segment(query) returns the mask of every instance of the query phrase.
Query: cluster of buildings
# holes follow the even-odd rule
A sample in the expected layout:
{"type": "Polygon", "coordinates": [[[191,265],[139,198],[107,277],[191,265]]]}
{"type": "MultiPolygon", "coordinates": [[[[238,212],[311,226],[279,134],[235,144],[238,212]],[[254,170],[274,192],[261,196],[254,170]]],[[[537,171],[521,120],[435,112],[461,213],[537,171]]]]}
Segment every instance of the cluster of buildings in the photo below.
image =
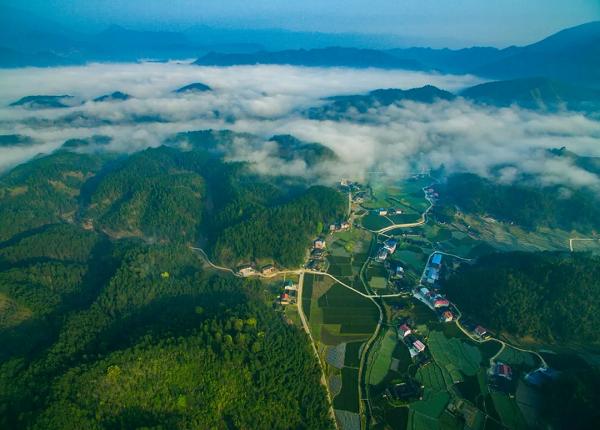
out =
{"type": "Polygon", "coordinates": [[[286,280],[283,285],[283,290],[279,296],[277,300],[279,304],[284,306],[290,304],[295,304],[297,301],[297,293],[298,289],[296,284],[295,284],[290,280],[286,280]]]}
{"type": "Polygon", "coordinates": [[[383,242],[381,247],[377,253],[376,260],[380,262],[384,262],[387,258],[387,257],[395,252],[398,242],[395,238],[390,238],[383,242]]]}
{"type": "Polygon", "coordinates": [[[438,253],[434,253],[430,259],[424,271],[422,280],[421,281],[430,285],[435,285],[439,281],[440,277],[440,273],[442,265],[442,254],[438,253]]]}
{"type": "Polygon", "coordinates": [[[325,264],[326,242],[324,238],[319,237],[313,242],[313,246],[310,253],[310,257],[305,267],[310,270],[321,270],[325,264]]]}
{"type": "Polygon", "coordinates": [[[403,211],[399,208],[380,208],[373,211],[376,213],[380,216],[399,215],[403,213],[403,211]]]}
{"type": "Polygon", "coordinates": [[[424,351],[425,351],[426,347],[424,343],[419,339],[417,337],[411,328],[406,322],[398,327],[398,338],[406,345],[409,350],[411,357],[413,358],[417,356],[424,351]]]}
{"type": "Polygon", "coordinates": [[[344,221],[336,223],[330,225],[329,228],[330,232],[337,232],[346,231],[350,229],[350,223],[347,221],[344,221]]]}
{"type": "Polygon", "coordinates": [[[413,296],[425,304],[437,314],[439,319],[444,322],[450,322],[454,320],[455,316],[451,309],[451,303],[443,295],[438,292],[432,291],[425,287],[417,288],[413,293],[413,296]]]}
{"type": "Polygon", "coordinates": [[[277,271],[276,267],[272,264],[268,264],[264,266],[257,270],[254,265],[250,264],[246,264],[238,267],[237,272],[238,275],[244,277],[254,276],[259,274],[263,276],[269,276],[276,275],[277,271]]]}

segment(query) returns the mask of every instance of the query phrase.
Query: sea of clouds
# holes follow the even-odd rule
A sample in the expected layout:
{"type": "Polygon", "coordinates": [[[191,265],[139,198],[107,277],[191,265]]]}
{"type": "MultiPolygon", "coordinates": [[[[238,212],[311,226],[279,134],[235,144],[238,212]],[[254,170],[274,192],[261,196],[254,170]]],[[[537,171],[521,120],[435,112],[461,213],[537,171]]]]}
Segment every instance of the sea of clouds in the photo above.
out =
{"type": "Polygon", "coordinates": [[[564,147],[580,155],[600,156],[600,122],[575,112],[541,113],[515,107],[499,108],[477,105],[461,98],[429,104],[410,102],[385,107],[380,106],[346,121],[310,120],[303,114],[308,108],[325,103],[324,97],[363,93],[380,88],[412,88],[430,84],[455,93],[483,81],[475,76],[459,76],[395,70],[272,66],[200,67],[185,63],[141,63],[137,64],[93,64],[75,67],[10,69],[0,70],[0,134],[19,134],[33,137],[36,145],[0,148],[0,171],[4,171],[41,153],[48,153],[60,147],[68,139],[104,135],[113,137],[108,150],[130,152],[159,145],[178,132],[209,129],[254,133],[263,144],[239,138],[227,154],[227,159],[252,161],[258,171],[268,174],[306,175],[325,181],[345,177],[363,179],[371,172],[378,172],[388,178],[402,177],[410,173],[444,166],[447,171],[469,171],[508,182],[518,179],[524,174],[536,176],[542,183],[600,187],[600,178],[573,165],[569,159],[549,156],[547,149],[564,147]],[[300,161],[286,162],[275,157],[268,139],[275,134],[291,134],[305,141],[321,143],[335,151],[340,161],[315,168],[300,161]],[[69,108],[32,110],[8,106],[25,95],[74,95],[77,105],[69,108]],[[213,91],[193,94],[177,94],[173,91],[196,81],[212,86],[213,91]],[[127,101],[97,103],[90,100],[115,91],[122,91],[134,97],[127,101]]]}

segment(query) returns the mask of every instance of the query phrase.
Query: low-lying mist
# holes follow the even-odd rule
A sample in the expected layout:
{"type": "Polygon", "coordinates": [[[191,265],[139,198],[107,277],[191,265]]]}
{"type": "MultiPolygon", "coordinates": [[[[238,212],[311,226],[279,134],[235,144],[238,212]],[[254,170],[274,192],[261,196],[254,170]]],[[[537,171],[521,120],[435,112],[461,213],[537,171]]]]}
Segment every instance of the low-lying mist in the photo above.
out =
{"type": "Polygon", "coordinates": [[[140,64],[92,64],[87,66],[40,69],[33,68],[0,70],[0,134],[19,134],[34,138],[35,145],[0,146],[0,172],[42,153],[50,153],[70,138],[87,138],[94,135],[110,136],[113,140],[103,148],[114,151],[130,152],[159,145],[178,132],[207,129],[227,129],[255,134],[264,145],[257,144],[256,140],[240,138],[226,152],[226,159],[251,161],[259,172],[270,174],[308,175],[316,181],[327,181],[344,176],[360,180],[374,170],[389,178],[401,177],[415,171],[444,167],[448,172],[467,171],[509,182],[530,174],[545,184],[600,187],[600,177],[574,166],[570,159],[549,156],[547,149],[564,147],[580,155],[600,156],[600,122],[575,112],[541,113],[515,107],[499,108],[477,105],[460,98],[428,104],[407,102],[385,107],[377,107],[342,122],[309,120],[304,113],[308,108],[322,104],[326,97],[367,92],[379,88],[412,88],[429,84],[454,92],[482,81],[474,76],[458,76],[372,69],[312,68],[279,66],[201,67],[180,63],[144,63],[140,64]],[[340,161],[307,167],[301,160],[287,161],[275,157],[267,140],[275,134],[291,134],[308,142],[318,142],[334,150],[340,161]],[[32,109],[8,106],[25,95],[74,95],[75,107],[32,109]],[[195,81],[211,86],[212,91],[178,94],[173,91],[195,81]],[[93,102],[94,98],[119,90],[133,97],[125,101],[93,102]]]}

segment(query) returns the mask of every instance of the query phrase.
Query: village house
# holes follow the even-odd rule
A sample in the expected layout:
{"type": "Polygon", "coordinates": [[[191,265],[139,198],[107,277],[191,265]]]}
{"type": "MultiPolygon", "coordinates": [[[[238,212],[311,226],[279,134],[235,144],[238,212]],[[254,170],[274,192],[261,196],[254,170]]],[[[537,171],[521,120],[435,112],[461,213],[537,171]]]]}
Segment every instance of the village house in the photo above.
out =
{"type": "Polygon", "coordinates": [[[412,332],[411,328],[406,324],[402,324],[398,329],[398,337],[402,339],[411,334],[412,332]]]}
{"type": "Polygon", "coordinates": [[[395,252],[398,242],[396,239],[392,238],[391,238],[384,241],[383,246],[386,250],[388,250],[390,254],[393,254],[395,252]]]}
{"type": "Polygon", "coordinates": [[[388,256],[388,251],[386,248],[382,248],[378,251],[377,255],[376,260],[380,262],[382,262],[386,260],[388,256]]]}
{"type": "Polygon", "coordinates": [[[451,322],[454,318],[454,316],[452,312],[447,310],[443,312],[440,319],[444,322],[451,322]]]}
{"type": "Polygon", "coordinates": [[[326,247],[326,243],[324,239],[320,238],[319,238],[315,240],[313,245],[315,249],[325,249],[326,247]]]}
{"type": "Polygon", "coordinates": [[[423,352],[426,348],[424,344],[419,340],[416,340],[412,345],[415,350],[419,352],[423,352]]]}
{"type": "Polygon", "coordinates": [[[276,273],[276,269],[274,265],[270,264],[267,265],[263,267],[262,266],[261,273],[264,275],[270,275],[276,273]]]}
{"type": "Polygon", "coordinates": [[[384,208],[381,208],[377,210],[378,215],[381,216],[387,216],[388,214],[388,210],[384,208]]]}
{"type": "Polygon", "coordinates": [[[447,307],[449,306],[449,302],[447,299],[443,298],[440,296],[433,301],[433,304],[434,308],[447,307]]]}
{"type": "Polygon", "coordinates": [[[474,329],[474,334],[481,339],[482,338],[487,334],[487,330],[483,327],[479,325],[474,329]]]}
{"type": "Polygon", "coordinates": [[[495,363],[495,364],[493,368],[493,375],[505,378],[509,380],[512,380],[512,371],[511,367],[506,364],[499,362],[495,363]]]}
{"type": "Polygon", "coordinates": [[[279,298],[279,303],[282,305],[286,305],[290,304],[290,298],[289,294],[284,292],[284,293],[281,294],[279,298]]]}
{"type": "Polygon", "coordinates": [[[292,281],[290,280],[288,280],[284,282],[284,290],[289,293],[289,292],[293,291],[297,291],[298,289],[297,285],[292,281]]]}
{"type": "Polygon", "coordinates": [[[250,265],[243,265],[238,268],[238,274],[244,277],[247,277],[256,274],[256,270],[250,265]]]}

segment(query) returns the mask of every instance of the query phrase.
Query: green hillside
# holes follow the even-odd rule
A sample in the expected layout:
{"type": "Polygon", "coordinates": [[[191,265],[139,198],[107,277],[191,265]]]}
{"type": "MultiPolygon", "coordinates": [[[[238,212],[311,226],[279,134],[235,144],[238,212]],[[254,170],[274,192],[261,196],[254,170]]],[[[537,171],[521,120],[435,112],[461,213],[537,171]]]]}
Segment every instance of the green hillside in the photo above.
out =
{"type": "Polygon", "coordinates": [[[449,297],[458,304],[463,312],[477,317],[486,327],[520,336],[529,336],[551,342],[572,343],[599,343],[600,337],[597,329],[600,319],[594,300],[590,300],[600,289],[600,259],[586,254],[571,254],[510,252],[502,254],[493,254],[482,257],[472,266],[466,265],[444,285],[449,297]]]}
{"type": "Polygon", "coordinates": [[[387,106],[405,101],[412,101],[426,103],[432,103],[438,100],[451,100],[455,98],[453,94],[430,85],[424,87],[405,90],[397,89],[381,89],[370,92],[364,95],[359,95],[339,96],[328,98],[325,106],[312,108],[307,112],[308,118],[321,120],[325,119],[336,120],[351,118],[354,113],[365,114],[369,109],[381,106],[387,106]]]}
{"type": "Polygon", "coordinates": [[[445,184],[437,186],[441,197],[440,205],[436,208],[436,212],[442,212],[445,207],[451,211],[456,205],[461,211],[481,215],[488,215],[502,221],[513,222],[529,229],[534,229],[538,227],[558,227],[566,229],[579,229],[583,230],[600,229],[600,206],[597,196],[592,190],[580,189],[564,192],[558,187],[518,184],[500,184],[473,174],[465,174],[451,175],[445,184]]]}
{"type": "Polygon", "coordinates": [[[287,428],[332,429],[324,391],[319,383],[320,371],[303,334],[287,324],[262,300],[260,287],[230,277],[224,278],[203,272],[196,256],[183,246],[149,246],[127,241],[110,242],[95,233],[68,226],[57,226],[0,249],[2,259],[12,264],[0,268],[0,341],[3,347],[0,353],[0,428],[76,429],[139,428],[287,428]],[[283,403],[286,413],[279,411],[283,403]]]}
{"type": "Polygon", "coordinates": [[[515,104],[527,108],[553,110],[559,108],[593,111],[600,105],[600,90],[592,89],[545,78],[527,78],[513,80],[490,82],[468,88],[460,94],[464,97],[482,103],[498,106],[508,106],[515,104]]]}

